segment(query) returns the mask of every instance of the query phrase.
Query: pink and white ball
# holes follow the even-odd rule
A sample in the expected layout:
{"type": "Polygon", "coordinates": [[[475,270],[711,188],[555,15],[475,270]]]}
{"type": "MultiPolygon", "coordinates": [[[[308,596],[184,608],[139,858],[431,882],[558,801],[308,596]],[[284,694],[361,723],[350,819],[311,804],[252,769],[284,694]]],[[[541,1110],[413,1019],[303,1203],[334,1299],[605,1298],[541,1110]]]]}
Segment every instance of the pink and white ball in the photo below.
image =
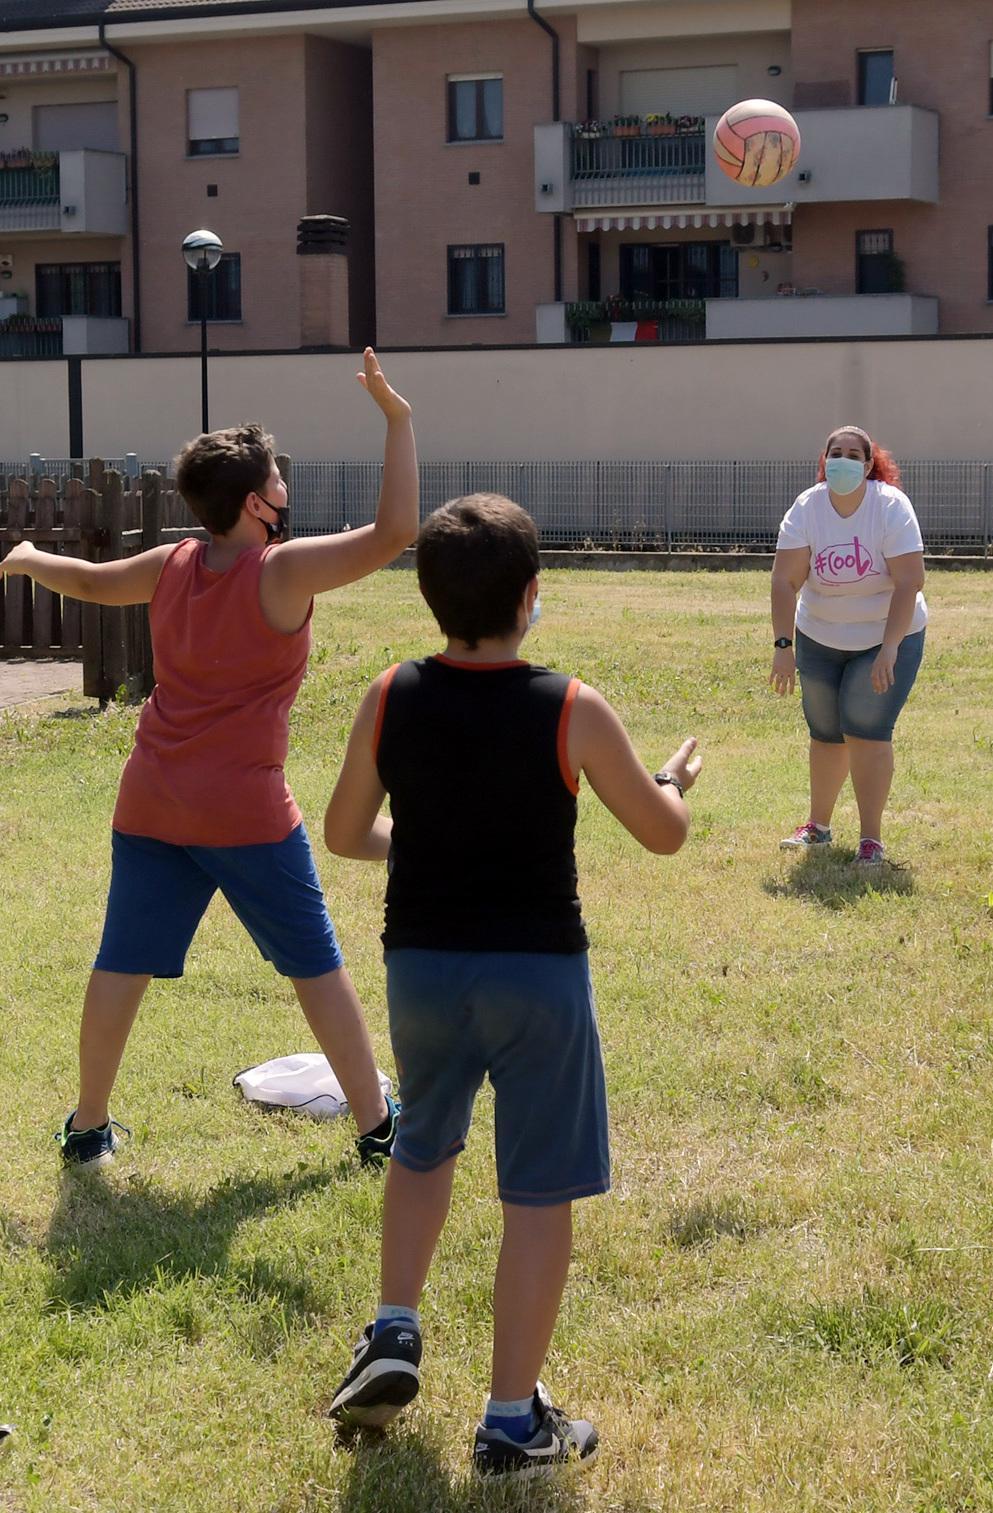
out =
{"type": "Polygon", "coordinates": [[[714,131],[713,145],[718,164],[729,178],[746,187],[769,187],[784,178],[796,166],[801,144],[801,136],[795,120],[785,108],[772,101],[753,99],[733,105],[722,115],[714,131]]]}

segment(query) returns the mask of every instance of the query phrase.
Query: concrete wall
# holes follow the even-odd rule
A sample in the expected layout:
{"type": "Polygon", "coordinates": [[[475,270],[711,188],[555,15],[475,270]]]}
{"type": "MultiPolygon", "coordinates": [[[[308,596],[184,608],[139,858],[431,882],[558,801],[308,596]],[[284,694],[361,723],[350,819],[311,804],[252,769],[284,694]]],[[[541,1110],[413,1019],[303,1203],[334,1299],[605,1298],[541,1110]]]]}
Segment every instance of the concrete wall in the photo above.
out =
{"type": "Polygon", "coordinates": [[[599,44],[643,38],[650,41],[684,37],[699,38],[704,28],[709,35],[789,31],[791,22],[791,0],[704,0],[681,0],[680,4],[665,0],[661,3],[622,4],[612,0],[608,4],[583,8],[579,13],[579,40],[584,43],[599,44]]]}
{"type": "Polygon", "coordinates": [[[123,154],[98,151],[82,150],[61,152],[60,160],[61,229],[68,239],[88,233],[110,236],[123,236],[129,227],[126,200],[126,159],[123,154]]]}
{"type": "MultiPolygon", "coordinates": [[[[801,134],[801,149],[796,168],[776,185],[761,191],[729,180],[710,151],[706,161],[706,203],[748,207],[760,197],[770,202],[793,201],[799,206],[816,203],[914,201],[935,203],[939,197],[939,116],[934,112],[899,104],[895,106],[797,111],[797,121],[801,134]],[[798,181],[800,171],[812,174],[808,183],[798,181]]],[[[711,140],[718,117],[708,117],[707,137],[711,140]]]]}
{"type": "Polygon", "coordinates": [[[707,301],[707,339],[818,338],[846,335],[855,336],[934,335],[938,327],[938,300],[907,294],[764,298],[712,299],[707,301]]]}
{"type": "MultiPolygon", "coordinates": [[[[847,420],[861,423],[903,458],[980,459],[993,456],[988,410],[993,384],[993,340],[940,340],[540,349],[500,351],[396,352],[383,357],[388,378],[413,402],[420,455],[425,461],[629,458],[763,459],[814,456],[830,427],[847,420]]],[[[263,421],[286,450],[302,460],[381,458],[384,430],[381,415],[356,382],[356,354],[215,358],[210,365],[211,422],[218,427],[246,420],[263,421]]],[[[196,359],[93,359],[82,362],[86,452],[115,456],[132,450],[148,461],[169,459],[199,427],[199,367],[196,359]]],[[[68,417],[64,363],[0,362],[0,458],[66,454],[68,417]]]]}

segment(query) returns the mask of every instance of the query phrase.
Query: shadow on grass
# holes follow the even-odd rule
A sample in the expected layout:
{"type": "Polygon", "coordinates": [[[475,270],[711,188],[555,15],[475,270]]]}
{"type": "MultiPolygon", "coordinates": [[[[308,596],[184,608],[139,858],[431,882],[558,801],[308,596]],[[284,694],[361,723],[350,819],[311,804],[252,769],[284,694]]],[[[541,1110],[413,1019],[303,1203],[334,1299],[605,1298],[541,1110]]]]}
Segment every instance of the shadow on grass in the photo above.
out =
{"type": "Polygon", "coordinates": [[[589,1507],[584,1471],[572,1467],[553,1476],[512,1483],[479,1479],[468,1464],[463,1474],[451,1475],[431,1440],[414,1430],[382,1436],[362,1433],[345,1442],[352,1456],[346,1483],[333,1505],[338,1513],[468,1513],[508,1513],[526,1509],[530,1513],[579,1513],[589,1507]]]}
{"type": "Polygon", "coordinates": [[[915,889],[914,871],[908,866],[888,861],[872,867],[855,866],[855,850],[833,847],[807,851],[783,873],[764,879],[762,885],[765,892],[774,897],[811,899],[829,909],[840,910],[871,894],[878,896],[885,894],[910,895],[915,889]]]}
{"type": "MultiPolygon", "coordinates": [[[[148,1179],[135,1175],[122,1187],[106,1181],[100,1172],[65,1171],[46,1239],[46,1248],[56,1267],[51,1293],[51,1308],[107,1308],[115,1297],[132,1295],[156,1281],[227,1275],[230,1243],[242,1222],[263,1210],[285,1205],[354,1176],[354,1164],[347,1158],[336,1165],[299,1169],[278,1176],[265,1174],[223,1179],[206,1194],[165,1194],[148,1179]]],[[[282,1276],[275,1268],[255,1262],[249,1274],[234,1279],[246,1296],[274,1298],[293,1315],[303,1315],[313,1307],[308,1287],[298,1272],[282,1276]]]]}

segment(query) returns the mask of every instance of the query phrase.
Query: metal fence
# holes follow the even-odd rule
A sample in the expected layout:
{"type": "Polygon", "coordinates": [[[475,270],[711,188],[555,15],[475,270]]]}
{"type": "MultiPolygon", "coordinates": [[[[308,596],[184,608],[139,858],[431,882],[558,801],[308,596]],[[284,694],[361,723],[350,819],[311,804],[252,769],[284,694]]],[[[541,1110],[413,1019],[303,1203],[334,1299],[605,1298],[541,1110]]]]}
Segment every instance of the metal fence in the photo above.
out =
{"type": "MultiPolygon", "coordinates": [[[[773,551],[781,517],[796,495],[815,481],[811,462],[805,461],[579,461],[422,463],[420,469],[422,517],[451,497],[479,491],[505,494],[526,508],[536,521],[543,547],[648,550],[773,551]]],[[[902,462],[903,486],[915,506],[928,551],[989,554],[993,521],[993,462],[902,462]]],[[[374,516],[382,469],[378,462],[292,462],[291,497],[294,534],[313,535],[368,523],[374,516]]],[[[0,474],[24,475],[35,471],[57,479],[69,475],[70,461],[34,458],[29,463],[0,461],[0,474]]],[[[130,476],[153,467],[164,472],[165,463],[129,456],[104,461],[130,476]]]]}

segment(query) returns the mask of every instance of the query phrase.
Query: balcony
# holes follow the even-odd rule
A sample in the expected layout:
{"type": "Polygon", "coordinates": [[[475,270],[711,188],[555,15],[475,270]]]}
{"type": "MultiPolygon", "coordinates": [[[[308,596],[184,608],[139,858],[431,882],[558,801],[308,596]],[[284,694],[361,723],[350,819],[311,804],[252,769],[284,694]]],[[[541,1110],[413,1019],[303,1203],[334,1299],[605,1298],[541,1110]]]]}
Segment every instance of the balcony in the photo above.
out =
{"type": "Polygon", "coordinates": [[[903,293],[832,296],[815,294],[752,299],[707,299],[706,304],[706,335],[708,340],[724,339],[739,340],[842,337],[926,336],[938,333],[938,299],[931,297],[903,293]]]}
{"type": "Polygon", "coordinates": [[[13,357],[32,358],[78,355],[105,355],[128,352],[129,348],[129,323],[127,319],[92,316],[43,317],[16,315],[0,322],[0,359],[13,357]]]}
{"type": "Polygon", "coordinates": [[[639,204],[676,204],[703,203],[705,194],[705,137],[702,130],[617,137],[583,135],[578,127],[571,143],[573,203],[576,208],[639,204]]]}
{"type": "Polygon", "coordinates": [[[604,301],[585,301],[537,306],[537,343],[570,343],[596,345],[637,340],[652,343],[699,343],[706,339],[706,301],[701,299],[629,300],[616,298],[604,301]]]}
{"type": "MultiPolygon", "coordinates": [[[[797,167],[770,191],[741,188],[722,173],[712,153],[706,156],[706,202],[745,208],[759,195],[802,204],[871,201],[912,201],[936,204],[939,198],[939,118],[936,113],[913,105],[842,107],[796,112],[802,143],[797,167]]],[[[707,119],[708,141],[717,122],[717,116],[707,119]]]]}
{"type": "Polygon", "coordinates": [[[61,232],[70,235],[122,236],[127,232],[126,165],[125,154],[85,149],[56,153],[10,153],[0,156],[0,234],[61,232]]]}
{"type": "Polygon", "coordinates": [[[911,201],[934,204],[939,199],[939,118],[935,113],[912,105],[797,111],[796,116],[803,140],[797,168],[778,184],[766,189],[742,188],[723,173],[709,147],[718,117],[706,117],[705,127],[677,123],[672,134],[663,134],[645,118],[630,126],[557,123],[535,126],[535,209],[558,213],[607,211],[623,205],[651,212],[656,207],[681,206],[693,213],[721,212],[727,224],[749,213],[762,220],[785,212],[785,206],[850,201],[911,201]]]}

